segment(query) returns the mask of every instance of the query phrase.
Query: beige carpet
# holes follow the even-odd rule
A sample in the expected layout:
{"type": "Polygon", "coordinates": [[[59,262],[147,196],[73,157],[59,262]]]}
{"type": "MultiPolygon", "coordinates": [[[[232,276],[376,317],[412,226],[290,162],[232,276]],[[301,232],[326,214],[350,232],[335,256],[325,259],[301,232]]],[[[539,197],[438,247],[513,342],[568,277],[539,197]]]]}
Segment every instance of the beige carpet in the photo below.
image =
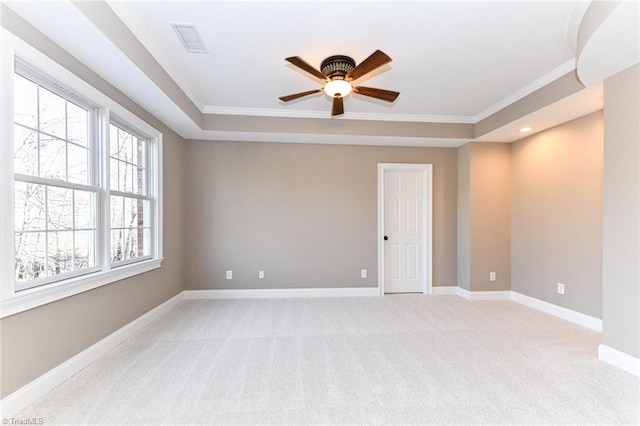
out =
{"type": "Polygon", "coordinates": [[[406,295],[364,298],[186,301],[16,416],[42,418],[46,424],[488,424],[639,424],[639,379],[596,359],[600,334],[512,302],[469,301],[453,296],[406,295]]]}

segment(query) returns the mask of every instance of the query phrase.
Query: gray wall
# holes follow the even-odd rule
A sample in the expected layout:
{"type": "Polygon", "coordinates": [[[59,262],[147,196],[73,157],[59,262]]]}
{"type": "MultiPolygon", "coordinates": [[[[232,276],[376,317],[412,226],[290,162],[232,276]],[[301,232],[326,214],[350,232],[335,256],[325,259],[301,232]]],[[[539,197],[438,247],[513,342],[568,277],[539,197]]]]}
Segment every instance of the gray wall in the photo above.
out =
{"type": "Polygon", "coordinates": [[[604,189],[603,212],[603,269],[602,273],[603,287],[603,344],[636,357],[640,356],[640,215],[640,66],[636,65],[607,79],[604,86],[604,189]]]}
{"type": "Polygon", "coordinates": [[[471,290],[471,236],[470,232],[471,218],[470,214],[471,172],[471,142],[457,149],[457,158],[457,280],[458,286],[469,291],[471,290]]]}
{"type": "Polygon", "coordinates": [[[510,233],[511,145],[503,143],[471,143],[470,183],[470,189],[470,287],[470,291],[502,291],[511,289],[510,276],[510,233]],[[489,281],[489,272],[496,272],[496,281],[489,281]]]}
{"type": "Polygon", "coordinates": [[[512,290],[545,301],[596,317],[601,319],[602,232],[603,120],[600,111],[528,137],[512,144],[511,264],[512,290]],[[557,293],[556,288],[558,282],[566,284],[565,296],[557,293]]]}
{"type": "Polygon", "coordinates": [[[457,242],[458,286],[470,291],[510,291],[510,201],[511,161],[510,144],[481,142],[473,142],[458,148],[458,221],[457,242]],[[496,281],[489,281],[490,272],[496,272],[496,281]]]}
{"type": "Polygon", "coordinates": [[[417,148],[295,144],[188,141],[186,154],[187,216],[187,289],[294,288],[325,287],[375,287],[377,283],[377,163],[432,163],[434,168],[433,211],[433,282],[435,286],[456,285],[456,150],[444,148],[417,148]],[[369,269],[368,279],[360,279],[360,269],[369,269]],[[233,270],[233,280],[225,280],[225,270],[233,270]],[[258,270],[265,270],[265,279],[258,280],[258,270]]]}
{"type": "Polygon", "coordinates": [[[1,4],[2,10],[2,25],[52,58],[162,132],[164,136],[164,261],[161,268],[153,271],[8,317],[0,320],[1,337],[0,354],[1,361],[0,396],[3,398],[175,295],[183,290],[184,257],[184,140],[173,132],[104,80],[91,71],[1,4]]]}

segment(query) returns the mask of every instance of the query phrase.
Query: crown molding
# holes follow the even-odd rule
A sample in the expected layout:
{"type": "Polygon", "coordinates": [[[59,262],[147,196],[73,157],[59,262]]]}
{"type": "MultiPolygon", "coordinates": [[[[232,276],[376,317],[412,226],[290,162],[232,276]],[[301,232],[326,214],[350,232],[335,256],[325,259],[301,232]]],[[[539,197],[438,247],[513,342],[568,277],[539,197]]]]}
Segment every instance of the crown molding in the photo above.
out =
{"type": "Polygon", "coordinates": [[[288,110],[269,108],[253,108],[235,107],[205,106],[203,110],[203,114],[220,115],[255,116],[264,117],[304,118],[325,119],[333,119],[374,121],[415,122],[465,124],[474,124],[473,117],[461,116],[431,115],[412,114],[360,113],[346,112],[342,116],[331,117],[327,111],[307,110],[288,110]]]}
{"type": "Polygon", "coordinates": [[[204,110],[205,106],[204,102],[196,92],[164,53],[163,50],[150,35],[140,21],[132,14],[126,11],[126,8],[121,5],[125,2],[120,2],[112,0],[104,0],[108,5],[120,19],[132,32],[149,52],[164,69],[185,94],[196,106],[200,111],[204,110]]]}
{"type": "Polygon", "coordinates": [[[263,142],[286,143],[319,144],[350,145],[387,146],[430,147],[456,148],[468,143],[472,139],[446,138],[412,137],[379,136],[363,135],[322,134],[308,133],[268,132],[204,131],[200,131],[186,135],[184,139],[195,140],[203,140],[233,142],[263,142]]]}
{"type": "Polygon", "coordinates": [[[573,58],[558,67],[503,99],[473,117],[473,124],[475,124],[532,93],[551,83],[569,72],[576,69],[576,59],[573,58]]]}

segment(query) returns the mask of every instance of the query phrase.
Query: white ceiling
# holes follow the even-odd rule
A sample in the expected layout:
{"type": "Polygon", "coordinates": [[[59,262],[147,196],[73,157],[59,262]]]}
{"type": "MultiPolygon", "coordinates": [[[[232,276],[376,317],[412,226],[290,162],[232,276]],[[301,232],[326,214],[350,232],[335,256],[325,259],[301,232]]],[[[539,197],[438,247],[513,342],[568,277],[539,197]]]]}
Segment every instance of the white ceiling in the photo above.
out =
{"type": "Polygon", "coordinates": [[[328,111],[330,102],[321,93],[285,106],[280,103],[278,96],[320,87],[317,81],[287,64],[284,57],[299,56],[318,68],[324,58],[337,54],[352,56],[358,63],[379,48],[393,58],[393,62],[366,80],[366,85],[400,91],[401,95],[393,105],[354,95],[345,105],[352,112],[467,117],[479,115],[496,103],[574,58],[566,38],[567,26],[573,7],[571,2],[328,2],[179,2],[124,2],[113,6],[145,45],[198,105],[221,110],[227,108],[268,109],[296,111],[328,111]],[[171,22],[195,23],[210,54],[187,53],[170,25],[171,22]]]}
{"type": "MultiPolygon", "coordinates": [[[[393,62],[356,81],[368,86],[399,91],[400,97],[392,104],[353,94],[345,101],[345,116],[337,119],[363,119],[405,122],[476,123],[575,68],[575,54],[571,47],[571,30],[577,10],[584,9],[585,2],[560,1],[510,2],[484,1],[297,1],[108,1],[109,5],[185,94],[202,113],[250,116],[307,117],[329,120],[330,99],[321,93],[284,104],[277,96],[319,88],[321,83],[284,61],[285,56],[300,56],[316,68],[325,57],[336,54],[348,54],[358,63],[379,48],[393,58],[393,62]],[[186,53],[170,23],[195,23],[209,54],[186,53]]],[[[235,138],[201,130],[187,115],[136,61],[72,3],[65,1],[48,2],[8,2],[11,8],[114,85],[185,137],[235,138]]],[[[596,88],[579,99],[565,101],[562,118],[571,119],[602,107],[601,90],[596,88]]],[[[559,123],[558,110],[550,114],[541,112],[525,121],[537,130],[559,123]]],[[[520,137],[509,128],[504,135],[494,134],[496,140],[510,141],[520,137]]]]}

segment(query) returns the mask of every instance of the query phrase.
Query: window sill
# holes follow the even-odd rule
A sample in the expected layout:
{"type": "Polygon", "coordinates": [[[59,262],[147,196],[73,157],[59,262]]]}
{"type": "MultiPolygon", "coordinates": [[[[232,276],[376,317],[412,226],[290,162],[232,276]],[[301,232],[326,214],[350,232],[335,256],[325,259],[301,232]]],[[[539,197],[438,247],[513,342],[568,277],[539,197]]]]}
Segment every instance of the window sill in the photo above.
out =
{"type": "Polygon", "coordinates": [[[59,283],[47,285],[46,287],[38,287],[18,292],[13,296],[0,302],[0,318],[6,317],[78,294],[87,291],[124,279],[156,269],[160,268],[163,258],[148,260],[128,265],[124,265],[107,271],[94,273],[78,277],[65,280],[59,283]]]}

